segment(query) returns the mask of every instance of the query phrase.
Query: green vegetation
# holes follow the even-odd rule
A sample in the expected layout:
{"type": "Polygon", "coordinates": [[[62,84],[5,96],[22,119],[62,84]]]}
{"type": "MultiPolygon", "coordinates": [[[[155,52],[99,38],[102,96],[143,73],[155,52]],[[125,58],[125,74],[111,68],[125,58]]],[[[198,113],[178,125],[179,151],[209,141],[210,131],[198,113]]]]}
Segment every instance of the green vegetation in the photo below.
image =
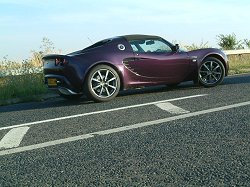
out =
{"type": "MultiPolygon", "coordinates": [[[[4,77],[0,78],[0,90],[1,88],[0,97],[0,105],[7,104],[12,102],[12,101],[8,99],[17,98],[19,102],[37,100],[41,100],[41,94],[43,94],[47,92],[47,88],[44,84],[43,76],[41,67],[37,67],[32,64],[31,61],[23,61],[20,65],[20,63],[11,62],[6,59],[2,62],[0,67],[1,71],[2,72],[6,75],[4,77]]],[[[17,102],[14,99],[13,102],[17,102]]]]}
{"type": "Polygon", "coordinates": [[[240,49],[241,47],[241,41],[239,41],[236,39],[236,35],[233,33],[234,34],[225,35],[221,34],[217,36],[218,40],[218,44],[222,49],[227,50],[240,49]]]}
{"type": "MultiPolygon", "coordinates": [[[[5,56],[1,62],[0,60],[0,105],[11,104],[11,103],[31,101],[37,101],[42,100],[44,94],[48,93],[46,86],[44,85],[44,81],[42,67],[42,56],[51,53],[55,52],[53,44],[48,38],[43,38],[42,43],[39,51],[32,51],[32,55],[30,59],[25,60],[21,63],[11,61],[5,56]]],[[[245,54],[241,55],[229,55],[229,60],[230,68],[229,73],[230,75],[237,74],[246,73],[250,73],[250,54],[245,54]]],[[[244,42],[238,41],[233,33],[232,35],[218,35],[219,39],[218,44],[224,49],[250,48],[250,40],[245,39],[244,42]]],[[[207,42],[201,42],[199,45],[193,44],[190,46],[183,46],[189,50],[193,50],[197,49],[210,47],[207,42]]]]}
{"type": "Polygon", "coordinates": [[[43,37],[42,44],[40,47],[40,51],[32,51],[32,58],[25,60],[21,63],[19,63],[9,60],[5,56],[1,62],[0,60],[0,105],[10,104],[14,102],[37,101],[42,99],[43,94],[48,92],[46,87],[44,83],[42,64],[42,56],[47,54],[53,52],[54,49],[53,44],[49,39],[43,37]]]}
{"type": "Polygon", "coordinates": [[[245,41],[239,40],[237,39],[235,34],[233,33],[231,34],[225,35],[221,34],[217,36],[218,41],[218,45],[224,50],[232,50],[239,49],[250,48],[250,40],[246,39],[243,40],[245,41]]]}
{"type": "Polygon", "coordinates": [[[250,40],[246,39],[244,41],[245,46],[249,49],[250,49],[250,40]]]}
{"type": "Polygon", "coordinates": [[[43,94],[47,93],[47,89],[43,83],[43,75],[41,74],[27,74],[29,75],[10,76],[3,78],[0,79],[1,94],[0,95],[0,105],[10,104],[12,103],[30,101],[38,101],[42,100],[42,94],[43,94]],[[9,99],[14,99],[12,100],[9,99]]]}
{"type": "MultiPolygon", "coordinates": [[[[230,68],[228,73],[232,75],[235,74],[250,73],[250,54],[244,54],[240,55],[230,55],[228,56],[230,68]]],[[[242,40],[238,40],[235,34],[233,33],[231,34],[225,35],[221,34],[217,36],[218,41],[218,45],[224,50],[244,49],[250,49],[250,40],[246,39],[242,40]]]]}

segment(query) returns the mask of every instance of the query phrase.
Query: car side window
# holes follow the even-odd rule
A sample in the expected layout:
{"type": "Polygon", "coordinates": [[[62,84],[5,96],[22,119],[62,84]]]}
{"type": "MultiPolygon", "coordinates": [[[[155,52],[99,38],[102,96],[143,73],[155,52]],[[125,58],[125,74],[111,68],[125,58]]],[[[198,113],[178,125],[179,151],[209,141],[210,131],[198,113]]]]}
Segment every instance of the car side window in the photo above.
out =
{"type": "Polygon", "coordinates": [[[135,44],[131,44],[131,46],[134,52],[139,52],[139,51],[135,44]]]}
{"type": "Polygon", "coordinates": [[[163,53],[172,52],[172,51],[171,47],[164,42],[160,40],[136,40],[134,41],[130,41],[130,44],[134,52],[145,53],[163,53]]]}

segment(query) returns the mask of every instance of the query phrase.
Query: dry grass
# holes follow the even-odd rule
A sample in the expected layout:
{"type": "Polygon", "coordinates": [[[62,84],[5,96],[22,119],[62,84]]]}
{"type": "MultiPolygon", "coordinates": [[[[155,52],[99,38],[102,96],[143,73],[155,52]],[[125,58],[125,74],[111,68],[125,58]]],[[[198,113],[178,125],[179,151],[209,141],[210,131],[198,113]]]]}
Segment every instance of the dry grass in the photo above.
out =
{"type": "Polygon", "coordinates": [[[229,74],[231,75],[235,74],[250,73],[250,54],[244,54],[242,55],[230,55],[228,56],[230,68],[229,66],[229,74]]]}

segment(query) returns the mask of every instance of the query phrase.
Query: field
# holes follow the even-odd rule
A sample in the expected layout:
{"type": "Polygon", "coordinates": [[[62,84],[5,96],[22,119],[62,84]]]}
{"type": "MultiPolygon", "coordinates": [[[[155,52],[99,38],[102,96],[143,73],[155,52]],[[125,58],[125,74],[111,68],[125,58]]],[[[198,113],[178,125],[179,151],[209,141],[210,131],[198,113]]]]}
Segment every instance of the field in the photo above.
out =
{"type": "MultiPolygon", "coordinates": [[[[23,61],[22,64],[9,61],[6,59],[0,63],[0,105],[4,105],[13,103],[31,101],[37,101],[41,100],[44,94],[48,93],[46,86],[45,87],[44,82],[41,63],[35,62],[31,60],[29,61],[23,61]]],[[[246,54],[242,55],[229,55],[229,62],[230,68],[229,73],[230,75],[246,73],[250,73],[250,54],[246,54]]]]}
{"type": "Polygon", "coordinates": [[[228,56],[230,68],[229,69],[229,73],[230,75],[246,73],[250,73],[250,54],[246,54],[242,55],[230,55],[228,56]]]}

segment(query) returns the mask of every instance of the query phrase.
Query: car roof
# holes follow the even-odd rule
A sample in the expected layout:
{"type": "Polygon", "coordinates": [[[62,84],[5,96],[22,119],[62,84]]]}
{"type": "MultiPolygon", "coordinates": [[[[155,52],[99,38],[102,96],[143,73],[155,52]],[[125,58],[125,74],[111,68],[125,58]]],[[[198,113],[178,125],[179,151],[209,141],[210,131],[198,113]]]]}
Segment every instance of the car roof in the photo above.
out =
{"type": "Polygon", "coordinates": [[[122,36],[124,37],[129,41],[134,40],[149,39],[161,39],[161,37],[153,35],[146,35],[136,34],[134,35],[126,35],[122,36]]]}

